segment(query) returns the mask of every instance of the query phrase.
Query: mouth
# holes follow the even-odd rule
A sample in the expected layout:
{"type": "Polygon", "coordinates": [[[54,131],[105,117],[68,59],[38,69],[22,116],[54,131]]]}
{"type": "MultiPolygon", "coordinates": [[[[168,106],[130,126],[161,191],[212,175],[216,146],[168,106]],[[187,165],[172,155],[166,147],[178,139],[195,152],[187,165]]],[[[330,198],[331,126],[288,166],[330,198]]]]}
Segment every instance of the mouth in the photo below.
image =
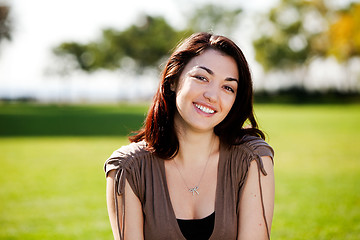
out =
{"type": "Polygon", "coordinates": [[[208,114],[212,114],[215,113],[215,110],[209,108],[199,104],[194,103],[194,106],[200,110],[201,111],[208,114]]]}

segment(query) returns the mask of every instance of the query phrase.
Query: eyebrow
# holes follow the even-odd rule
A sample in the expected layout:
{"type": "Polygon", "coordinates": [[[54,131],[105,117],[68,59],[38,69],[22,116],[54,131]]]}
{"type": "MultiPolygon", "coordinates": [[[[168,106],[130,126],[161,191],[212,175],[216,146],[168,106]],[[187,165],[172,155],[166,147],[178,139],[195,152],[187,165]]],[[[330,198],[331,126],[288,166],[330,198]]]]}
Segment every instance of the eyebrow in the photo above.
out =
{"type": "MultiPolygon", "coordinates": [[[[204,70],[210,74],[210,75],[214,75],[214,72],[210,69],[204,66],[196,66],[196,68],[199,68],[204,70]]],[[[239,82],[238,79],[230,77],[228,77],[224,80],[229,81],[234,81],[238,83],[239,82]]]]}

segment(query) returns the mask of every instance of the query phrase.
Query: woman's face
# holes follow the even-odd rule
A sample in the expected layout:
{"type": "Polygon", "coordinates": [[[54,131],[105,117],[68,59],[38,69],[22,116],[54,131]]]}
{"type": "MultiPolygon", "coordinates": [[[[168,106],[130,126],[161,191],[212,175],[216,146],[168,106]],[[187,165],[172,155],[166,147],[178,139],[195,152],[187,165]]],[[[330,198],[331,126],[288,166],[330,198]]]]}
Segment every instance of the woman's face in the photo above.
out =
{"type": "Polygon", "coordinates": [[[185,130],[190,129],[194,131],[213,131],[213,128],[217,125],[227,116],[235,101],[238,86],[239,76],[237,65],[233,58],[217,50],[208,49],[198,56],[192,58],[181,73],[177,86],[173,86],[176,93],[176,105],[177,111],[175,115],[175,124],[176,128],[185,130]]]}

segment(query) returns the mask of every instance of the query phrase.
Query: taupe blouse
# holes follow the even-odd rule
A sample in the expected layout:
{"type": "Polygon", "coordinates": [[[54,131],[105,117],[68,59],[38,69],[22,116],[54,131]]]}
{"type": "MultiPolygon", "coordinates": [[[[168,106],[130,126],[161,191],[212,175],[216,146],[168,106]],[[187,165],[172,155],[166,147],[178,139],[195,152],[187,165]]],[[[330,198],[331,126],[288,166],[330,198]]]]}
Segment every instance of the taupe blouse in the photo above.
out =
{"type": "MultiPolygon", "coordinates": [[[[137,143],[132,143],[115,151],[105,163],[105,167],[106,176],[110,170],[116,170],[115,185],[116,190],[115,194],[124,195],[125,178],[127,179],[134,192],[141,202],[142,206],[144,221],[144,238],[147,240],[156,240],[185,239],[178,225],[174,211],[171,204],[165,173],[164,160],[146,150],[146,143],[144,141],[137,143]]],[[[261,158],[261,156],[269,156],[273,159],[274,153],[273,149],[261,138],[250,136],[245,136],[241,144],[228,147],[220,143],[220,150],[218,168],[218,176],[216,189],[215,210],[215,220],[213,232],[210,239],[234,240],[237,236],[240,197],[246,180],[249,166],[251,161],[255,160],[257,163],[260,177],[260,172],[266,175],[261,158]]],[[[123,229],[119,228],[119,232],[123,234],[123,229]]],[[[116,206],[117,212],[119,207],[124,208],[124,206],[116,206]]]]}

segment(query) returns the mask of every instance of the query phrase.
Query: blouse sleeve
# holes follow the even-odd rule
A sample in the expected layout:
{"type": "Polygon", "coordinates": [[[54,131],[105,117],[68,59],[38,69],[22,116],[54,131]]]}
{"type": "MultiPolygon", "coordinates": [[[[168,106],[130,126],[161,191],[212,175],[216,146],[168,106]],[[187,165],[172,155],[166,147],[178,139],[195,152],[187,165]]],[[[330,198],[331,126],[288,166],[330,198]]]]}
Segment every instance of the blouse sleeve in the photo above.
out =
{"type": "MultiPolygon", "coordinates": [[[[104,165],[104,169],[106,177],[111,170],[116,170],[115,178],[114,191],[114,196],[115,200],[118,196],[125,197],[125,180],[127,180],[133,191],[142,203],[143,202],[144,192],[144,185],[141,176],[141,163],[142,155],[144,155],[144,148],[142,147],[143,143],[131,143],[130,145],[124,146],[117,150],[113,152],[109,158],[106,161],[104,165]]],[[[116,218],[120,239],[122,240],[124,235],[125,223],[120,230],[119,212],[119,208],[123,209],[121,214],[122,222],[125,222],[125,201],[122,201],[122,205],[118,206],[116,199],[115,202],[116,218]]]]}
{"type": "Polygon", "coordinates": [[[241,191],[244,184],[246,180],[249,168],[252,161],[255,161],[257,164],[259,172],[266,176],[267,174],[264,167],[263,162],[261,157],[265,156],[269,156],[273,162],[274,155],[274,151],[272,147],[262,139],[258,137],[246,135],[241,141],[238,145],[233,145],[230,151],[231,156],[230,158],[233,165],[232,170],[232,176],[234,177],[234,181],[238,183],[241,191]]]}
{"type": "Polygon", "coordinates": [[[144,155],[144,150],[139,143],[131,143],[130,145],[124,146],[117,150],[113,152],[109,158],[106,161],[104,165],[104,169],[106,177],[111,170],[116,170],[115,181],[117,194],[121,195],[124,191],[125,185],[125,179],[128,181],[132,189],[137,197],[141,200],[142,196],[142,186],[143,186],[141,178],[141,156],[144,155]]]}
{"type": "Polygon", "coordinates": [[[239,185],[239,200],[244,187],[246,179],[247,179],[248,173],[249,168],[252,161],[256,161],[258,169],[258,180],[260,191],[263,217],[266,227],[268,235],[268,239],[270,239],[269,231],[269,227],[266,218],[265,213],[265,209],[263,200],[261,180],[260,179],[260,174],[267,175],[261,157],[266,156],[271,157],[273,164],[274,152],[272,147],[262,139],[258,137],[250,136],[245,136],[242,140],[242,147],[238,148],[238,155],[241,151],[242,158],[241,164],[238,169],[239,173],[238,177],[239,185]]]}
{"type": "Polygon", "coordinates": [[[274,155],[274,151],[272,147],[266,142],[262,139],[258,137],[246,135],[242,140],[247,147],[256,155],[257,155],[261,157],[266,156],[270,156],[273,161],[274,155]]]}

